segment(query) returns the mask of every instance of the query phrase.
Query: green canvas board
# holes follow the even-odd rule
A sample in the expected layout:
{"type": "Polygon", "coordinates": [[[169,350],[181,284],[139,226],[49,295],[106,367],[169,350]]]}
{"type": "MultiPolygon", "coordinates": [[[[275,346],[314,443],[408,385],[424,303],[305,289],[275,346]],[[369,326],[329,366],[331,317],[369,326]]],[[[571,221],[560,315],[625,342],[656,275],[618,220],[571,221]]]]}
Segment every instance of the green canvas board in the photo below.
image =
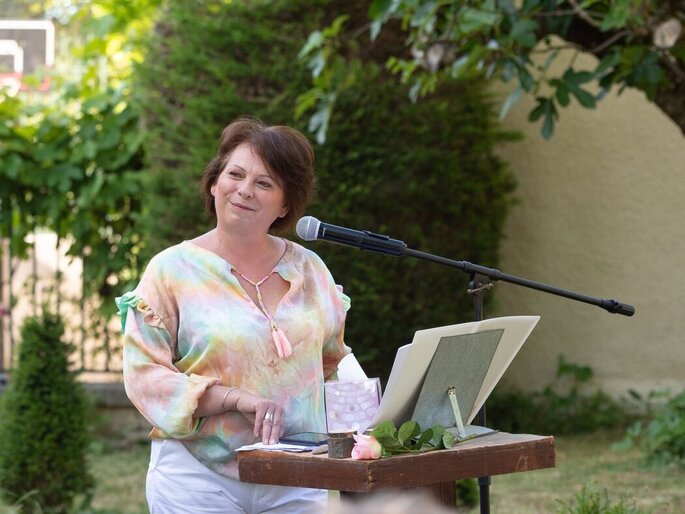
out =
{"type": "Polygon", "coordinates": [[[454,386],[463,423],[465,424],[480,391],[504,330],[499,329],[446,337],[441,338],[422,384],[411,419],[416,420],[423,429],[438,424],[447,427],[454,427],[456,422],[452,407],[447,393],[449,386],[454,386]]]}

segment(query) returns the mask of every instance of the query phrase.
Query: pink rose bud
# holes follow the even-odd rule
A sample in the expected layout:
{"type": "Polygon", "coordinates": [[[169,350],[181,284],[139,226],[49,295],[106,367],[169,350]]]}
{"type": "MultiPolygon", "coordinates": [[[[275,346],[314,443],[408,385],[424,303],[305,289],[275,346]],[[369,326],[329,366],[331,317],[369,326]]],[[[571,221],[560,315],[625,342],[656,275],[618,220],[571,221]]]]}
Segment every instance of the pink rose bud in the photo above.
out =
{"type": "Polygon", "coordinates": [[[382,454],[382,447],[375,437],[370,435],[359,435],[355,434],[353,436],[356,442],[352,450],[351,457],[356,460],[371,460],[380,458],[382,454]]]}

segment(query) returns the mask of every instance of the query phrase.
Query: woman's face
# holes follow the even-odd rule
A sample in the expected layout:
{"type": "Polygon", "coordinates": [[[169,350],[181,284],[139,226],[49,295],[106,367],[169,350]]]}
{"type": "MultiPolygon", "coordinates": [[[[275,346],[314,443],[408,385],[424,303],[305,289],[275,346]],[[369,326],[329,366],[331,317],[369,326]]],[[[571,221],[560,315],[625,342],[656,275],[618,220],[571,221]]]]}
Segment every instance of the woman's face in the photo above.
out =
{"type": "Polygon", "coordinates": [[[211,188],[211,192],[214,197],[218,226],[239,226],[256,230],[266,233],[271,225],[277,218],[285,216],[287,212],[284,193],[278,181],[267,169],[262,160],[249,144],[243,143],[235,148],[229,157],[224,168],[211,188]]]}

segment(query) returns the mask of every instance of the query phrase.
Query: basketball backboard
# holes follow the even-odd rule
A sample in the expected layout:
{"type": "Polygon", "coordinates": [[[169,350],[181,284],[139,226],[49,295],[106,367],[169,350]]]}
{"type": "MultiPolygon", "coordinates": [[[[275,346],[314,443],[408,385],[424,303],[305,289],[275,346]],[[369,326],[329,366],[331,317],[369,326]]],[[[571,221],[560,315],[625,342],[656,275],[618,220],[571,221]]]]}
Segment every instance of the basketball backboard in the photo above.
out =
{"type": "MultiPolygon", "coordinates": [[[[55,29],[53,23],[47,20],[0,20],[0,87],[9,88],[11,94],[28,88],[22,81],[23,76],[39,73],[51,68],[54,64],[55,46],[55,29]]],[[[46,91],[50,85],[47,77],[42,80],[38,90],[46,91]]]]}

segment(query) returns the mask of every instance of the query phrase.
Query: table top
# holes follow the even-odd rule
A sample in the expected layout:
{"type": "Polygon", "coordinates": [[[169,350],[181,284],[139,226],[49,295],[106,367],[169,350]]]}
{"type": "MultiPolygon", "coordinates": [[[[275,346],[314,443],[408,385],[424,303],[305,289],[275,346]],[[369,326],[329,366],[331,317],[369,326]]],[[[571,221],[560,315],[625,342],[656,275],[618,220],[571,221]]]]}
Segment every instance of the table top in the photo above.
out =
{"type": "Polygon", "coordinates": [[[258,450],[238,452],[238,461],[240,480],[245,482],[302,487],[319,488],[353,492],[370,492],[384,488],[413,488],[468,478],[495,475],[554,467],[556,459],[554,437],[525,434],[515,434],[497,432],[458,444],[452,448],[421,453],[396,455],[375,460],[332,459],[325,454],[314,455],[310,452],[300,453],[258,450]]]}

